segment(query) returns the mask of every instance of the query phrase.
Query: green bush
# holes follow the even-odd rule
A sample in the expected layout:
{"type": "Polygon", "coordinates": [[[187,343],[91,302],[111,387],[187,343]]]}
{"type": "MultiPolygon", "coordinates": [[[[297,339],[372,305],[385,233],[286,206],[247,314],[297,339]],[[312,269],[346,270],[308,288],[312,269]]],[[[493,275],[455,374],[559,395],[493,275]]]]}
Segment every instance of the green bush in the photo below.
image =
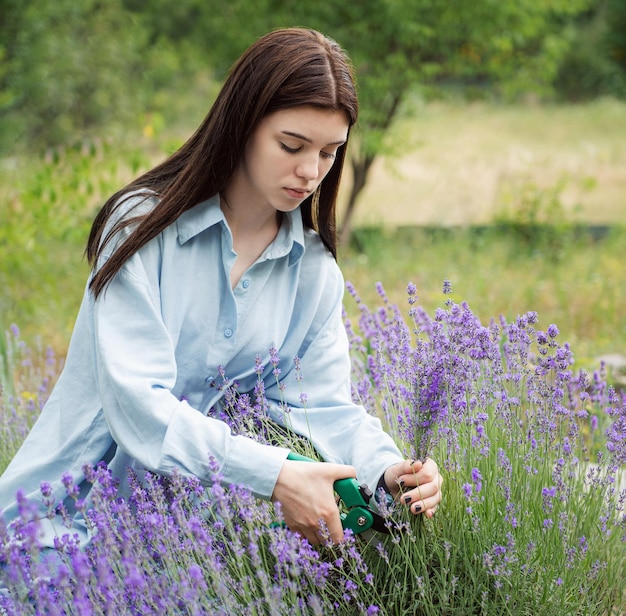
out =
{"type": "Polygon", "coordinates": [[[626,43],[622,28],[626,27],[626,9],[620,0],[608,1],[591,19],[571,30],[569,50],[561,64],[554,84],[558,95],[561,99],[572,102],[590,100],[602,96],[626,97],[626,43]]]}
{"type": "Polygon", "coordinates": [[[88,271],[87,263],[82,257],[93,217],[106,198],[148,164],[147,152],[139,148],[115,149],[105,140],[81,140],[67,147],[50,148],[45,155],[12,159],[13,165],[0,170],[0,198],[3,203],[0,230],[0,326],[4,330],[12,323],[19,323],[27,333],[35,333],[29,326],[39,330],[44,326],[48,330],[50,343],[64,350],[67,344],[88,271]]]}
{"type": "Polygon", "coordinates": [[[179,74],[185,74],[183,60],[164,42],[151,39],[140,18],[124,9],[122,0],[110,0],[103,3],[96,0],[57,0],[53,2],[8,0],[3,3],[0,27],[0,153],[18,150],[31,150],[64,144],[94,133],[97,128],[106,127],[107,132],[136,123],[141,114],[158,106],[157,91],[179,74]]]}
{"type": "Polygon", "coordinates": [[[621,0],[606,0],[606,20],[608,25],[608,29],[605,39],[610,58],[619,65],[624,73],[626,73],[626,4],[621,0]]]}

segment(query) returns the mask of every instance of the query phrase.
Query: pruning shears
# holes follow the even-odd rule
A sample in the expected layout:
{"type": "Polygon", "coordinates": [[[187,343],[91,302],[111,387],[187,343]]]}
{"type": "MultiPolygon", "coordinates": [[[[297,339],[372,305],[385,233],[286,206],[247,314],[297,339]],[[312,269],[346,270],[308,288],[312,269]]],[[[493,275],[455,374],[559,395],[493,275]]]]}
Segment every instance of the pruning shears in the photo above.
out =
{"type": "MultiPolygon", "coordinates": [[[[343,509],[340,513],[341,522],[344,529],[350,529],[356,535],[372,529],[384,533],[389,534],[388,524],[383,517],[369,506],[373,493],[366,483],[360,484],[353,478],[344,478],[334,482],[334,489],[343,505],[343,509]]],[[[315,462],[313,459],[290,451],[287,457],[290,460],[298,461],[315,462]]]]}

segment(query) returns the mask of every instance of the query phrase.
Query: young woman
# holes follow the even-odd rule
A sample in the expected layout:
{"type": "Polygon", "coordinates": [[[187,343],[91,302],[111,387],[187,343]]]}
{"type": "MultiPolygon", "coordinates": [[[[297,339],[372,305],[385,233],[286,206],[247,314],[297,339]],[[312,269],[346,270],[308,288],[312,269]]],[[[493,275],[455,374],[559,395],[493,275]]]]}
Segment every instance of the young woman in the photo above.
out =
{"type": "MultiPolygon", "coordinates": [[[[179,151],[111,197],[95,219],[86,251],[93,267],[76,323],[63,373],[34,428],[0,480],[0,505],[5,520],[17,516],[16,492],[21,489],[37,500],[41,481],[49,482],[58,501],[66,497],[60,477],[67,471],[81,484],[84,464],[106,462],[126,492],[127,468],[167,475],[175,469],[210,483],[209,456],[217,462],[225,483],[246,484],[259,497],[280,501],[287,525],[318,544],[321,520],[335,543],[344,537],[332,486],[336,479],[356,476],[371,487],[381,486],[395,496],[403,484],[403,500],[412,512],[431,516],[441,499],[441,479],[434,461],[405,461],[377,419],[351,401],[348,343],[341,312],[344,283],[336,262],[335,203],[351,127],[357,121],[357,99],[350,65],[339,45],[315,31],[288,28],[268,34],[252,45],[234,66],[205,121],[179,151]],[[236,384],[240,392],[251,391],[258,380],[256,357],[260,356],[271,418],[309,439],[326,463],[287,461],[288,450],[235,435],[210,412],[224,395],[223,374],[236,384]],[[271,361],[280,358],[280,376],[271,361]],[[309,396],[302,404],[301,389],[309,396]]],[[[42,510],[43,545],[54,546],[54,535],[68,533],[60,520],[47,518],[42,510]]],[[[73,530],[81,529],[77,513],[73,530]]],[[[82,483],[86,498],[90,485],[82,483]]]]}

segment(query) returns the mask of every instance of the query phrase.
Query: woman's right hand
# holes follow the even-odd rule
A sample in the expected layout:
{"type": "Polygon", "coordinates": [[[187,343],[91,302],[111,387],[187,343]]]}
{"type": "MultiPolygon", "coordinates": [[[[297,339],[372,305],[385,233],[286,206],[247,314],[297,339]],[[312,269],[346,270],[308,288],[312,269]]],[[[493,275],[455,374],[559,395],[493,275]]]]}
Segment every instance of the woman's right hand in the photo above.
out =
{"type": "Polygon", "coordinates": [[[333,544],[343,541],[343,530],[333,488],[334,482],[340,479],[356,477],[356,471],[353,466],[339,464],[286,460],[279,474],[271,500],[280,502],[285,523],[292,530],[301,534],[313,545],[330,540],[333,544]],[[326,531],[320,534],[320,521],[325,527],[326,531]]]}

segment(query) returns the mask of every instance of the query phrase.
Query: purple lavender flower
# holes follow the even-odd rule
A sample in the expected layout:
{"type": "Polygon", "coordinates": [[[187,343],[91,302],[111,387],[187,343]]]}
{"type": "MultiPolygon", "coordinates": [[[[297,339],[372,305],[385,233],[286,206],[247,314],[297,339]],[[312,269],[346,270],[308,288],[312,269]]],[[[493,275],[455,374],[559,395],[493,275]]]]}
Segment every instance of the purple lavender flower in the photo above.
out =
{"type": "Polygon", "coordinates": [[[50,483],[45,481],[42,481],[40,485],[40,491],[43,497],[48,498],[52,495],[52,487],[50,483]]]}
{"type": "Polygon", "coordinates": [[[560,334],[559,330],[556,325],[552,324],[548,327],[547,333],[550,338],[555,338],[560,334]]]}
{"type": "Polygon", "coordinates": [[[479,469],[477,468],[473,468],[471,472],[471,476],[476,492],[480,492],[482,488],[482,476],[479,469]]]}
{"type": "MultiPolygon", "coordinates": [[[[482,568],[476,577],[482,585],[474,596],[508,605],[514,600],[537,606],[538,593],[551,606],[572,606],[570,597],[588,596],[590,601],[608,601],[593,594],[596,588],[612,589],[615,546],[626,540],[626,493],[616,487],[618,472],[625,459],[625,398],[608,386],[603,367],[591,376],[572,373],[572,349],[557,342],[558,328],[537,331],[537,313],[527,312],[508,324],[503,317],[484,326],[467,304],[450,300],[431,317],[418,304],[415,285],[408,285],[408,321],[377,284],[382,307],[370,311],[349,286],[361,316],[356,327],[346,322],[352,356],[354,399],[383,420],[407,457],[434,455],[445,478],[444,514],[427,520],[393,504],[382,515],[402,528],[370,545],[348,532],[344,544],[314,547],[282,525],[281,505],[257,500],[242,486],[224,486],[217,463],[209,458],[206,465],[213,477],[207,486],[174,472],[170,477],[128,475],[131,496],[118,494],[118,484],[105,465],[83,469],[85,479],[94,485],[88,501],[81,499],[71,475],[41,486],[41,503],[31,504],[19,496],[21,517],[9,532],[0,520],[0,563],[10,563],[11,596],[2,603],[11,614],[17,597],[25,597],[41,613],[66,614],[69,600],[75,612],[148,613],[341,613],[380,613],[380,596],[388,597],[390,613],[403,613],[413,608],[416,597],[444,607],[472,579],[463,568],[469,563],[482,568]],[[62,528],[56,546],[62,561],[54,571],[38,561],[38,519],[61,512],[72,525],[71,507],[81,511],[94,539],[86,550],[81,550],[71,528],[62,528]],[[46,575],[54,584],[33,583],[46,575]],[[27,552],[16,550],[15,536],[27,552]],[[468,552],[459,557],[457,544],[468,552]]],[[[258,379],[253,391],[245,393],[222,370],[223,406],[215,411],[236,432],[269,443],[278,436],[267,421],[264,376],[281,377],[278,349],[271,349],[267,367],[258,356],[253,367],[258,379]]],[[[46,377],[29,400],[12,399],[2,407],[6,417],[27,415],[33,421],[54,379],[46,377]]],[[[294,361],[297,380],[307,387],[296,357],[294,361]]]]}
{"type": "Polygon", "coordinates": [[[278,354],[278,349],[273,346],[270,349],[270,362],[273,367],[273,375],[278,379],[282,371],[279,366],[280,362],[280,358],[278,354]]]}

